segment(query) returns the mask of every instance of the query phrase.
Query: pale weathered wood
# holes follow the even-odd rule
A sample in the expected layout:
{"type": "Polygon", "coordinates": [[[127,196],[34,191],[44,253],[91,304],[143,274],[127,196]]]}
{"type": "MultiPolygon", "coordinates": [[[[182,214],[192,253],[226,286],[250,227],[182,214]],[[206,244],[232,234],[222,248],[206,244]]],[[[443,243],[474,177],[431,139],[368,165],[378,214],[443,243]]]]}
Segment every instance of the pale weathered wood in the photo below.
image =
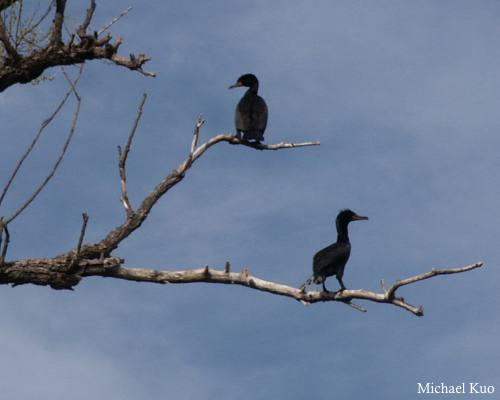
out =
{"type": "Polygon", "coordinates": [[[70,272],[71,260],[67,255],[62,255],[53,259],[29,259],[16,262],[6,262],[4,267],[0,269],[0,284],[10,283],[14,285],[28,284],[47,285],[55,289],[71,289],[86,277],[94,276],[109,277],[132,281],[165,284],[182,284],[200,282],[222,284],[241,285],[249,288],[295,299],[306,305],[322,302],[335,301],[344,303],[362,311],[367,310],[350,302],[354,299],[390,304],[400,307],[418,316],[423,316],[423,306],[417,307],[407,302],[401,297],[395,297],[395,292],[400,287],[439,275],[462,273],[481,267],[483,263],[477,263],[461,268],[442,270],[436,270],[395,282],[388,291],[381,293],[372,292],[361,289],[336,292],[328,292],[309,291],[274,282],[267,281],[251,275],[248,270],[244,269],[240,272],[230,272],[226,264],[225,270],[217,270],[207,267],[193,270],[177,271],[166,271],[151,269],[130,268],[123,265],[123,260],[115,257],[93,260],[76,260],[77,268],[70,272]]]}

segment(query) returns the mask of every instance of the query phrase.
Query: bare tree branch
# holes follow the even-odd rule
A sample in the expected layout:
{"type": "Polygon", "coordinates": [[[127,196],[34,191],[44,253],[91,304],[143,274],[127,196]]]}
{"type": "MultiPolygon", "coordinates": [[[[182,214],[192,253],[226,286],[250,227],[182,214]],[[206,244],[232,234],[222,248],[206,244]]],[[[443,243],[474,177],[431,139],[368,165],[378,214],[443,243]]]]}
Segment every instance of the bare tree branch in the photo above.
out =
{"type": "Polygon", "coordinates": [[[428,279],[434,276],[440,275],[451,274],[459,273],[468,271],[482,266],[482,263],[478,263],[465,267],[453,269],[447,269],[443,270],[435,269],[427,273],[413,277],[402,280],[398,280],[392,285],[388,291],[386,291],[386,297],[390,298],[394,297],[396,291],[399,287],[413,283],[422,280],[428,279]]]}
{"type": "Polygon", "coordinates": [[[86,36],[86,32],[91,21],[95,10],[96,6],[95,0],[91,0],[91,5],[87,12],[85,20],[80,26],[77,31],[78,34],[82,39],[86,36]]]}
{"type": "Polygon", "coordinates": [[[0,13],[0,40],[3,44],[8,55],[10,59],[16,62],[19,60],[19,55],[12,44],[10,39],[9,39],[4,21],[2,16],[0,13]]]}
{"type": "Polygon", "coordinates": [[[147,97],[147,94],[143,94],[143,98],[140,104],[138,114],[134,122],[134,124],[125,147],[123,154],[120,146],[118,146],[119,154],[120,155],[119,166],[122,190],[122,195],[121,200],[123,204],[129,218],[135,213],[129,201],[127,193],[126,172],[126,163],[128,155],[130,151],[131,144],[134,136],[143,111],[143,107],[147,97]]]}
{"type": "Polygon", "coordinates": [[[401,286],[409,284],[441,274],[452,274],[464,272],[481,267],[483,263],[477,263],[466,267],[444,270],[434,270],[428,273],[398,281],[392,286],[396,288],[390,293],[378,293],[362,290],[349,290],[328,293],[314,291],[308,292],[292,287],[267,281],[251,276],[246,268],[241,272],[218,271],[207,267],[201,269],[186,271],[163,271],[129,268],[122,266],[118,268],[97,271],[90,268],[85,271],[84,276],[98,275],[103,276],[111,276],[115,278],[142,282],[163,283],[183,283],[202,282],[243,285],[250,288],[296,299],[306,304],[311,304],[319,302],[334,301],[342,302],[362,311],[366,310],[351,303],[352,298],[396,305],[418,316],[423,316],[423,308],[414,306],[406,302],[401,298],[394,298],[395,290],[401,286]]]}
{"type": "Polygon", "coordinates": [[[130,58],[128,59],[117,54],[118,47],[121,45],[123,39],[119,38],[112,47],[113,52],[108,59],[120,66],[123,66],[131,70],[135,70],[147,76],[155,77],[156,75],[155,73],[143,69],[141,66],[151,59],[151,57],[146,57],[144,53],[140,53],[138,58],[134,53],[130,53],[130,58]]]}
{"type": "Polygon", "coordinates": [[[114,19],[108,24],[99,31],[97,32],[97,36],[99,36],[103,33],[119,20],[134,8],[132,7],[127,8],[122,14],[114,19]]]}
{"type": "Polygon", "coordinates": [[[52,36],[50,42],[51,46],[63,46],[62,39],[62,28],[64,20],[64,15],[66,3],[66,0],[56,0],[56,10],[52,30],[52,36]]]}
{"type": "MultiPolygon", "coordinates": [[[[61,151],[60,155],[53,168],[41,185],[22,207],[17,210],[12,216],[5,221],[5,226],[11,222],[18,216],[29,206],[48,183],[54,175],[64,156],[75,131],[80,109],[81,99],[74,88],[82,74],[83,69],[83,65],[82,65],[78,76],[75,82],[71,82],[68,76],[66,75],[71,84],[71,88],[69,93],[73,92],[77,99],[77,104],[73,121],[73,123],[66,141],[61,151]]],[[[2,200],[9,186],[12,182],[20,166],[31,150],[38,139],[41,133],[40,131],[26,154],[24,155],[14,173],[8,183],[0,200],[2,200]]],[[[47,126],[46,124],[42,129],[47,126]]]]}
{"type": "Polygon", "coordinates": [[[196,147],[198,143],[200,129],[204,123],[204,119],[203,121],[201,113],[198,118],[198,122],[197,123],[194,131],[194,135],[193,140],[191,145],[190,156],[192,157],[196,149],[196,147]]]}
{"type": "Polygon", "coordinates": [[[70,80],[70,88],[56,109],[49,118],[44,121],[41,126],[37,134],[28,148],[18,163],[2,192],[0,196],[0,205],[1,205],[9,189],[17,174],[24,162],[31,152],[38,141],[42,133],[45,129],[52,121],[62,108],[71,94],[74,92],[78,100],[80,98],[76,92],[76,86],[78,82],[82,75],[83,69],[83,63],[82,65],[79,74],[73,83],[70,80]]]}
{"type": "Polygon", "coordinates": [[[235,138],[233,134],[221,134],[210,139],[198,147],[196,147],[200,128],[204,123],[200,116],[196,126],[190,153],[187,159],[174,170],[147,195],[137,210],[128,216],[127,220],[120,226],[111,232],[100,243],[89,244],[82,247],[82,256],[89,259],[109,256],[112,251],[117,248],[121,241],[128,237],[133,231],[139,228],[148,216],[152,208],[163,195],[174,186],[184,179],[186,173],[198,158],[211,147],[221,142],[227,142],[233,144],[240,144],[261,150],[274,150],[316,145],[320,145],[320,142],[294,143],[280,143],[272,145],[258,145],[258,147],[251,143],[235,138]]]}
{"type": "MultiPolygon", "coordinates": [[[[423,308],[414,306],[408,303],[402,298],[394,298],[394,292],[377,293],[363,290],[347,290],[339,292],[323,292],[313,291],[307,292],[303,290],[289,286],[268,281],[252,276],[246,268],[239,272],[229,272],[227,268],[221,271],[212,269],[207,266],[196,270],[178,271],[162,271],[151,269],[143,269],[129,268],[121,265],[116,258],[110,258],[113,261],[88,263],[85,268],[82,277],[93,276],[101,276],[139,282],[145,282],[165,284],[174,284],[199,282],[242,285],[249,288],[295,299],[306,305],[320,302],[337,301],[348,305],[364,312],[367,310],[352,303],[351,300],[355,299],[371,301],[379,303],[393,304],[406,310],[417,316],[423,316],[423,308]]],[[[444,270],[434,270],[428,273],[398,281],[393,285],[398,287],[409,284],[441,274],[452,274],[465,272],[481,267],[483,263],[477,263],[466,267],[444,270]]]]}
{"type": "MultiPolygon", "coordinates": [[[[133,53],[127,58],[117,54],[122,38],[118,39],[111,45],[112,35],[99,39],[98,32],[87,34],[87,30],[93,16],[96,4],[94,0],[92,0],[84,21],[77,30],[77,34],[80,41],[75,44],[75,34],[65,43],[63,43],[62,32],[66,0],[57,0],[55,14],[49,42],[45,47],[38,48],[22,55],[16,52],[5,32],[2,35],[2,26],[0,22],[0,41],[4,42],[8,56],[0,67],[0,93],[15,84],[31,82],[40,76],[46,69],[56,66],[74,65],[97,59],[107,59],[115,64],[141,73],[147,76],[155,76],[155,73],[143,69],[143,65],[151,59],[142,53],[137,57],[133,53]]],[[[24,35],[31,30],[28,28],[24,35]]]]}
{"type": "MultiPolygon", "coordinates": [[[[39,285],[48,285],[55,289],[71,289],[85,277],[95,276],[108,277],[132,281],[166,284],[175,284],[200,282],[238,285],[245,286],[249,288],[295,299],[306,305],[322,302],[337,301],[364,312],[367,310],[351,302],[353,299],[370,301],[380,303],[391,304],[402,308],[418,316],[423,316],[423,306],[416,307],[407,302],[403,298],[394,296],[394,292],[377,293],[364,290],[346,290],[338,292],[323,292],[313,291],[307,292],[302,289],[268,281],[252,276],[246,268],[239,272],[229,272],[228,262],[225,269],[220,271],[212,269],[208,266],[196,270],[174,271],[162,271],[151,269],[130,268],[123,266],[124,260],[116,257],[109,257],[92,260],[79,258],[76,264],[79,268],[73,273],[73,260],[67,253],[52,259],[30,259],[14,262],[5,262],[3,267],[0,271],[0,284],[11,284],[15,286],[28,283],[39,285]]],[[[483,263],[476,263],[466,267],[444,270],[436,270],[400,281],[395,282],[396,288],[430,278],[437,275],[462,273],[481,267],[483,263]]]]}
{"type": "Polygon", "coordinates": [[[80,272],[88,268],[117,269],[124,260],[114,257],[110,257],[101,259],[93,260],[78,259],[76,263],[73,262],[74,258],[63,255],[53,258],[29,259],[13,262],[5,261],[3,269],[0,270],[0,284],[11,284],[15,286],[26,284],[32,284],[44,286],[49,286],[54,289],[63,290],[70,290],[81,281],[82,277],[80,272]]]}
{"type": "MultiPolygon", "coordinates": [[[[356,300],[364,300],[395,305],[413,313],[418,316],[423,316],[423,308],[414,306],[400,297],[396,297],[396,292],[400,287],[439,275],[466,272],[482,266],[481,262],[466,267],[443,270],[436,270],[413,277],[396,281],[388,290],[382,280],[383,293],[377,293],[364,290],[346,290],[338,292],[306,292],[304,288],[295,288],[287,285],[271,282],[252,276],[247,269],[237,272],[230,272],[229,260],[222,271],[211,269],[208,265],[202,269],[183,271],[164,271],[130,268],[123,265],[124,260],[110,255],[113,250],[145,221],[156,202],[174,186],[181,181],[197,159],[213,146],[222,142],[244,145],[259,150],[275,150],[306,146],[318,145],[320,142],[264,144],[247,142],[237,138],[232,134],[220,134],[198,146],[200,130],[204,122],[200,114],[197,122],[187,159],[161,181],[143,200],[136,212],[132,211],[126,195],[126,182],[125,165],[132,141],[142,114],[142,110],[146,99],[144,95],[124,152],[120,156],[120,173],[122,181],[122,199],[127,210],[127,219],[122,225],[110,232],[104,239],[97,243],[82,245],[87,221],[85,214],[77,249],[50,259],[30,259],[14,262],[3,262],[3,266],[0,270],[0,284],[9,284],[18,285],[25,284],[48,285],[55,289],[71,289],[86,277],[94,276],[111,277],[125,280],[166,284],[202,282],[241,285],[249,288],[295,299],[306,305],[329,301],[338,301],[363,312],[367,310],[351,301],[356,300]]],[[[13,217],[5,222],[1,221],[0,231],[4,230],[13,217]]],[[[72,129],[73,132],[78,114],[77,111],[72,129]]],[[[52,176],[65,151],[51,173],[52,176]]],[[[68,76],[73,89],[76,82],[72,83],[68,76]]],[[[71,138],[71,133],[65,146],[71,138]]],[[[23,211],[23,207],[16,215],[23,211]]],[[[32,201],[33,197],[24,207],[32,201]]]]}
{"type": "Polygon", "coordinates": [[[75,258],[78,259],[80,250],[82,245],[85,234],[88,221],[89,218],[87,213],[82,213],[83,221],[79,239],[75,258]]]}
{"type": "Polygon", "coordinates": [[[7,251],[10,240],[10,236],[9,232],[8,227],[4,224],[3,217],[0,217],[0,246],[1,248],[2,247],[1,253],[0,260],[0,268],[2,268],[4,264],[7,251]],[[1,245],[2,245],[3,234],[5,231],[5,241],[3,244],[3,248],[1,245]]]}
{"type": "Polygon", "coordinates": [[[319,145],[322,143],[318,141],[301,143],[288,143],[282,142],[275,144],[268,145],[260,143],[254,142],[249,142],[242,139],[236,138],[238,137],[234,137],[230,140],[228,140],[229,143],[234,144],[239,144],[247,146],[253,148],[261,150],[277,150],[287,148],[299,147],[319,145]]]}
{"type": "MultiPolygon", "coordinates": [[[[18,36],[24,36],[25,39],[30,33],[31,33],[47,18],[49,14],[55,6],[55,2],[51,2],[47,9],[39,18],[37,22],[33,23],[36,13],[34,13],[30,19],[29,23],[27,25],[28,28],[19,35],[18,36]]],[[[45,38],[49,36],[49,31],[42,36],[45,38]]],[[[22,38],[20,37],[18,39],[18,43],[20,42],[22,38]]],[[[18,20],[21,21],[21,19],[18,20]]]]}

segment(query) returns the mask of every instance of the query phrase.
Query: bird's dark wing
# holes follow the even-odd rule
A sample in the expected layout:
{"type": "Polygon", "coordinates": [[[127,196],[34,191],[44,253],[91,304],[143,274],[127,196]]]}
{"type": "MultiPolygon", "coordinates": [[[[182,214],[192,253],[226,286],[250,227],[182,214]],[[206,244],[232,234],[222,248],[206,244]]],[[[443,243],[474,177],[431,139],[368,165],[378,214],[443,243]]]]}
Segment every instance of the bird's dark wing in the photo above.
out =
{"type": "Polygon", "coordinates": [[[235,124],[237,131],[241,131],[245,132],[245,138],[248,140],[256,140],[260,141],[264,140],[263,135],[267,125],[268,111],[265,101],[258,95],[246,95],[239,102],[236,109],[235,120],[235,124]]]}
{"type": "Polygon", "coordinates": [[[243,131],[250,126],[251,105],[244,96],[239,102],[236,108],[235,119],[235,126],[238,131],[243,131]]]}
{"type": "Polygon", "coordinates": [[[350,256],[351,246],[349,243],[341,242],[337,242],[323,249],[316,253],[313,259],[313,269],[314,277],[318,278],[320,277],[324,278],[335,275],[340,278],[342,277],[344,268],[350,256]]]}
{"type": "Polygon", "coordinates": [[[257,95],[255,96],[255,100],[252,105],[252,121],[254,128],[258,130],[263,134],[267,126],[268,114],[268,110],[267,105],[263,98],[257,95]]]}

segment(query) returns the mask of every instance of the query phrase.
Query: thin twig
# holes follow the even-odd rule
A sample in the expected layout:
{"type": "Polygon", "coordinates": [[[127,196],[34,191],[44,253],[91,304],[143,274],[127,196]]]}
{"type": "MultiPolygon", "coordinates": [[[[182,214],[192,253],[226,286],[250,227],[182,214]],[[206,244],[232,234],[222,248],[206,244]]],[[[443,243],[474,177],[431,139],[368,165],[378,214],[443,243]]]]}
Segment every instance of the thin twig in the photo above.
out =
{"type": "Polygon", "coordinates": [[[5,48],[7,53],[11,59],[15,60],[19,59],[19,55],[13,46],[8,36],[5,24],[3,19],[1,15],[0,16],[0,40],[3,44],[5,48]]]}
{"type": "Polygon", "coordinates": [[[59,112],[64,105],[71,94],[71,93],[75,92],[76,85],[82,75],[84,63],[80,68],[80,72],[75,80],[61,102],[51,116],[43,122],[37,134],[28,148],[18,163],[5,187],[4,188],[2,193],[0,196],[0,205],[1,205],[8,190],[15,178],[18,172],[25,160],[29,155],[38,141],[41,135],[45,129],[52,121],[59,112]]]}
{"type": "MultiPolygon", "coordinates": [[[[2,246],[3,237],[4,227],[3,220],[3,216],[1,216],[0,219],[0,249],[2,246]]],[[[0,262],[0,268],[4,267],[3,266],[3,262],[0,262]]]]}
{"type": "Polygon", "coordinates": [[[84,22],[81,24],[77,30],[77,32],[80,38],[82,38],[86,35],[86,31],[92,19],[96,6],[95,0],[91,0],[91,5],[89,9],[87,9],[86,17],[84,22]]]}
{"type": "Polygon", "coordinates": [[[120,157],[119,162],[119,169],[121,181],[122,189],[122,193],[121,200],[123,204],[129,218],[135,213],[129,201],[127,193],[126,170],[126,163],[128,155],[130,151],[132,141],[134,136],[143,112],[143,107],[147,98],[147,94],[143,93],[143,98],[139,106],[138,114],[137,115],[132,129],[125,147],[123,154],[119,145],[118,148],[120,157]]]}
{"type": "Polygon", "coordinates": [[[75,79],[74,83],[66,71],[67,70],[63,67],[61,67],[64,74],[70,85],[73,89],[73,92],[78,101],[82,100],[81,99],[76,89],[76,85],[78,81],[82,74],[83,70],[85,64],[81,64],[80,69],[79,76],[78,74],[76,81],[75,79]]]}
{"type": "Polygon", "coordinates": [[[454,274],[468,271],[482,266],[481,262],[474,264],[464,267],[453,269],[444,269],[446,270],[433,269],[432,271],[413,277],[401,280],[397,280],[389,289],[386,293],[387,298],[389,299],[395,296],[395,292],[399,287],[430,278],[437,275],[454,274]]]}
{"type": "Polygon", "coordinates": [[[82,213],[83,221],[81,229],[77,247],[71,259],[68,270],[68,274],[75,274],[78,272],[82,272],[84,268],[79,267],[80,255],[80,250],[82,245],[86,230],[87,224],[89,218],[86,213],[82,213]]]}
{"type": "MultiPolygon", "coordinates": [[[[5,223],[4,225],[3,222],[3,217],[1,223],[2,227],[2,231],[5,232],[5,239],[2,250],[0,261],[0,267],[3,267],[4,265],[8,247],[10,240],[10,236],[8,228],[5,223]]],[[[0,237],[2,233],[0,231],[0,237]]]]}
{"type": "Polygon", "coordinates": [[[238,137],[233,136],[228,142],[232,144],[238,144],[257,149],[262,150],[277,150],[285,148],[289,148],[320,145],[322,143],[318,141],[301,143],[289,143],[281,142],[276,144],[272,144],[268,145],[256,142],[249,142],[245,140],[237,138],[238,137]]]}
{"type": "MultiPolygon", "coordinates": [[[[25,36],[30,33],[40,25],[47,17],[50,13],[53,8],[54,8],[55,4],[54,2],[51,2],[44,14],[42,14],[39,20],[31,26],[30,27],[25,33],[25,36]]],[[[31,24],[34,18],[35,14],[33,14],[33,16],[31,19],[30,24],[31,24]]]]}
{"type": "Polygon", "coordinates": [[[205,122],[202,118],[202,114],[200,114],[198,118],[198,121],[194,130],[194,134],[193,141],[192,140],[190,155],[193,155],[196,149],[197,144],[198,142],[200,129],[204,123],[205,122]]]}
{"type": "Polygon", "coordinates": [[[359,311],[363,312],[367,312],[367,310],[366,309],[355,304],[350,301],[344,301],[345,304],[350,306],[358,310],[359,311]]]}
{"type": "Polygon", "coordinates": [[[76,252],[75,259],[78,259],[80,251],[83,241],[85,234],[88,221],[89,218],[87,213],[82,213],[83,221],[77,248],[76,252]]]}
{"type": "MultiPolygon", "coordinates": [[[[22,0],[19,4],[19,8],[17,12],[17,21],[15,33],[15,40],[14,42],[17,48],[19,41],[19,36],[22,24],[24,20],[23,11],[23,2],[22,0]]],[[[28,27],[29,25],[29,21],[28,23],[28,27]]]]}
{"type": "MultiPolygon", "coordinates": [[[[70,132],[64,145],[60,155],[52,170],[41,185],[22,207],[9,218],[6,220],[5,224],[8,224],[24,211],[34,200],[52,178],[65,155],[67,149],[75,131],[80,109],[81,103],[81,99],[76,94],[77,100],[77,104],[72,126],[70,132]]],[[[72,87],[73,89],[81,75],[83,68],[83,64],[80,70],[80,74],[77,79],[76,79],[72,87]]]]}
{"type": "Polygon", "coordinates": [[[117,17],[99,31],[97,32],[97,36],[99,36],[108,29],[119,20],[124,16],[130,11],[134,8],[133,7],[129,7],[128,9],[124,11],[121,15],[117,17]]]}
{"type": "Polygon", "coordinates": [[[3,216],[1,216],[0,219],[0,249],[2,245],[3,235],[3,230],[4,226],[3,221],[3,216]]]}

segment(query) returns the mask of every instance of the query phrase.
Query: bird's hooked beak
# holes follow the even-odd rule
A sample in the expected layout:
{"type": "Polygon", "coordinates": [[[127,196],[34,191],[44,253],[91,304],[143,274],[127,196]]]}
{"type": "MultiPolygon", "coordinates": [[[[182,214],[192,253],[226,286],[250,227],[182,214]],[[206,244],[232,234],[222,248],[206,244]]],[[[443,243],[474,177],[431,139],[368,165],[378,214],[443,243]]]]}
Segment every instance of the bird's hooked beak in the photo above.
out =
{"type": "Polygon", "coordinates": [[[240,81],[236,82],[233,86],[232,84],[228,89],[230,89],[243,86],[241,82],[242,81],[240,81]]]}
{"type": "Polygon", "coordinates": [[[368,220],[369,218],[364,216],[360,216],[356,214],[353,215],[351,220],[353,221],[360,220],[368,220]]]}

